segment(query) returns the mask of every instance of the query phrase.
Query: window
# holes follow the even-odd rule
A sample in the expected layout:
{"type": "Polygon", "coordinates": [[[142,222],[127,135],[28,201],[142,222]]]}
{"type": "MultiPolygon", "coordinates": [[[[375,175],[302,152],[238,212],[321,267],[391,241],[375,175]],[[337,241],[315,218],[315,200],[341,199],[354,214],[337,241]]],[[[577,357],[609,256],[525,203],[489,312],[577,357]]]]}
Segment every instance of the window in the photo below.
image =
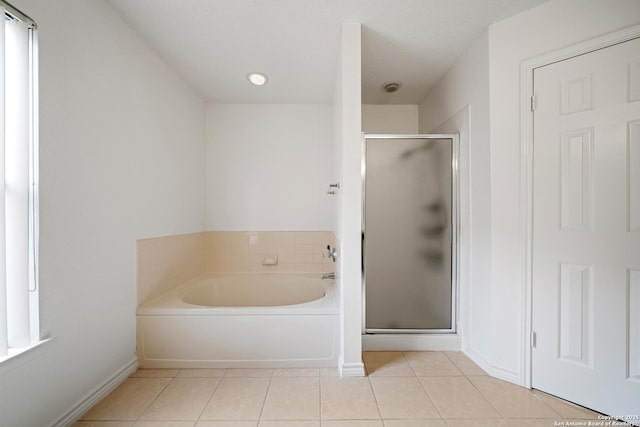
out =
{"type": "Polygon", "coordinates": [[[37,140],[37,60],[36,25],[32,20],[4,1],[0,1],[0,37],[0,188],[4,189],[0,198],[0,362],[5,360],[35,345],[39,340],[37,261],[37,241],[38,227],[37,204],[37,175],[38,169],[37,140]]]}

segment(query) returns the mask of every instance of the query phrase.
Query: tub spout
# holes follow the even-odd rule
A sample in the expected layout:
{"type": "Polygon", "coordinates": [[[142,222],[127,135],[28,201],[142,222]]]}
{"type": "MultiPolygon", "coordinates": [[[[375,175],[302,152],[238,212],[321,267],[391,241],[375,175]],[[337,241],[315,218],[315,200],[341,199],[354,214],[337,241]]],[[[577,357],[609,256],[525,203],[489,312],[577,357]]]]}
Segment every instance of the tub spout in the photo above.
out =
{"type": "Polygon", "coordinates": [[[331,273],[326,273],[322,275],[322,279],[335,279],[335,272],[329,272],[331,273]]]}

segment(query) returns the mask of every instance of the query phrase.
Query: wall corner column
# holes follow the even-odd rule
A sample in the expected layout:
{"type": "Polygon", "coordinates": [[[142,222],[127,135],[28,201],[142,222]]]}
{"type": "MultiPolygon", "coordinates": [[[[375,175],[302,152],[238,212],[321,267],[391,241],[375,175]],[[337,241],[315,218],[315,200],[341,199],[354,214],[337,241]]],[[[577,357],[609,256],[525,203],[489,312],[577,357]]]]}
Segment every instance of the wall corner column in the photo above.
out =
{"type": "Polygon", "coordinates": [[[340,104],[341,118],[338,131],[338,149],[341,155],[340,173],[341,177],[340,201],[338,211],[340,250],[340,271],[341,319],[340,324],[341,332],[341,352],[339,368],[341,377],[354,376],[364,376],[365,372],[362,360],[362,285],[361,262],[362,195],[361,174],[362,150],[361,109],[361,23],[342,23],[341,51],[338,63],[337,83],[336,101],[340,104]]]}

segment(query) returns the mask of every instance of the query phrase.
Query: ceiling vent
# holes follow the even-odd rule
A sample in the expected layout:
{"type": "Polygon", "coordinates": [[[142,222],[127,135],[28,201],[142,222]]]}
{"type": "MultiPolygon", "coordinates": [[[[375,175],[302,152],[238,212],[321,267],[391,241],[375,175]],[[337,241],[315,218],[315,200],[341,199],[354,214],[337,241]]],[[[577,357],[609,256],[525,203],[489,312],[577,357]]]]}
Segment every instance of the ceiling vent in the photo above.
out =
{"type": "Polygon", "coordinates": [[[388,82],[390,83],[385,83],[382,87],[383,91],[387,93],[393,93],[397,91],[400,87],[400,83],[394,82],[388,82]]]}

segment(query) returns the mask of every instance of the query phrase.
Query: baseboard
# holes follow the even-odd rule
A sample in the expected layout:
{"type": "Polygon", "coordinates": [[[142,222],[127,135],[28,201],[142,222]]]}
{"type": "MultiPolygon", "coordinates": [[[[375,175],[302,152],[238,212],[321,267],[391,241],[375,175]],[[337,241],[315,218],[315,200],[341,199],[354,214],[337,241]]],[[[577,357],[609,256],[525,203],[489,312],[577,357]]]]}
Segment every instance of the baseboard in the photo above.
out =
{"type": "Polygon", "coordinates": [[[475,363],[487,373],[492,370],[492,365],[481,355],[471,348],[462,348],[462,352],[466,355],[475,363]]]}
{"type": "Polygon", "coordinates": [[[460,336],[455,334],[364,334],[362,337],[362,346],[364,351],[459,351],[461,347],[461,343],[460,336]]]}
{"type": "Polygon", "coordinates": [[[132,374],[137,370],[137,360],[135,357],[121,368],[113,375],[92,391],[85,397],[76,402],[73,407],[51,424],[51,427],[70,427],[86,412],[123,382],[132,374]]]}
{"type": "Polygon", "coordinates": [[[481,355],[472,349],[468,348],[462,351],[474,362],[489,374],[490,376],[510,382],[523,387],[519,373],[502,368],[499,367],[489,362],[481,355]]]}
{"type": "Polygon", "coordinates": [[[492,365],[491,369],[488,373],[492,376],[517,385],[522,386],[521,379],[520,375],[517,372],[505,369],[492,365]]]}
{"type": "Polygon", "coordinates": [[[340,361],[338,368],[339,368],[339,373],[341,377],[361,377],[365,376],[365,370],[363,362],[355,363],[345,363],[340,361]]]}

